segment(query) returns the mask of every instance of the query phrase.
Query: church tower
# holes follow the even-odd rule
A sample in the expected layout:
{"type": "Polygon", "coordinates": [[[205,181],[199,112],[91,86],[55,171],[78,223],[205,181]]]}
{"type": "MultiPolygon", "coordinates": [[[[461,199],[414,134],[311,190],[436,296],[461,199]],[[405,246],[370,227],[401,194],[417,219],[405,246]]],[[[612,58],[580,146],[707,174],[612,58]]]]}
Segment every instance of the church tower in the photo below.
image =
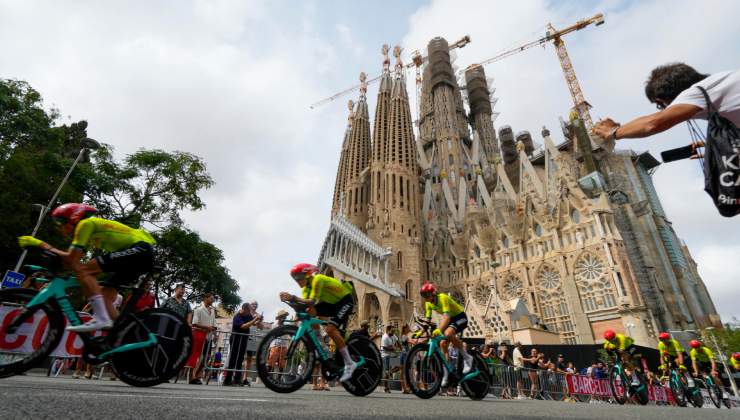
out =
{"type": "Polygon", "coordinates": [[[348,153],[349,142],[354,115],[354,102],[349,99],[348,104],[349,113],[347,125],[345,130],[344,139],[341,146],[340,159],[338,165],[332,204],[332,209],[331,213],[332,217],[345,210],[341,208],[344,190],[346,183],[346,176],[348,161],[348,153]]]}

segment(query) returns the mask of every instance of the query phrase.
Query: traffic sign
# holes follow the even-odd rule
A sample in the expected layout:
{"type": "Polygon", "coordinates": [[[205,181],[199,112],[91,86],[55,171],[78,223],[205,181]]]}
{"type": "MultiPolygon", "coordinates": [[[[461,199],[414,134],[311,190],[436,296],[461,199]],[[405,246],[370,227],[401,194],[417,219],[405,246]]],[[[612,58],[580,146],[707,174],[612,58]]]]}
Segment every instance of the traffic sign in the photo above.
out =
{"type": "Polygon", "coordinates": [[[1,285],[2,288],[12,288],[21,287],[22,284],[25,278],[25,275],[14,271],[8,270],[6,272],[1,285]]]}

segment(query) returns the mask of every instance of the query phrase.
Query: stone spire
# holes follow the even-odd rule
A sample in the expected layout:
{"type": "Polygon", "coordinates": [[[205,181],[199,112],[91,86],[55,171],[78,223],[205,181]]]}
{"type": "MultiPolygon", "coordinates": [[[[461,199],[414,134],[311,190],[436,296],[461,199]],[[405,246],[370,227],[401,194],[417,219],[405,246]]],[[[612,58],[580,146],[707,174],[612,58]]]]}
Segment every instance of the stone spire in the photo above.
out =
{"type": "Polygon", "coordinates": [[[341,197],[344,192],[344,190],[346,183],[346,175],[349,157],[348,147],[354,115],[354,102],[351,100],[348,101],[348,108],[349,112],[347,125],[341,149],[340,158],[337,170],[337,174],[335,180],[335,185],[333,197],[332,209],[331,213],[333,218],[338,213],[347,210],[340,208],[341,197]]]}
{"type": "Polygon", "coordinates": [[[385,180],[382,175],[385,164],[385,152],[387,148],[388,141],[390,98],[392,83],[388,53],[390,49],[388,45],[383,45],[381,52],[383,56],[383,72],[381,76],[374,121],[371,164],[370,201],[368,232],[373,239],[377,239],[382,231],[381,218],[386,208],[385,203],[385,180]]]}
{"type": "Polygon", "coordinates": [[[466,83],[470,107],[470,119],[473,129],[477,131],[483,150],[489,162],[493,164],[496,157],[499,157],[499,148],[493,123],[492,114],[491,91],[486,79],[484,68],[480,65],[472,65],[466,69],[465,74],[466,83]]]}
{"type": "Polygon", "coordinates": [[[367,90],[366,75],[363,71],[360,75],[360,96],[354,114],[347,148],[348,158],[346,172],[346,184],[344,188],[346,204],[346,215],[349,221],[364,231],[367,220],[369,198],[369,187],[367,177],[371,153],[371,141],[369,117],[366,95],[367,90]]]}

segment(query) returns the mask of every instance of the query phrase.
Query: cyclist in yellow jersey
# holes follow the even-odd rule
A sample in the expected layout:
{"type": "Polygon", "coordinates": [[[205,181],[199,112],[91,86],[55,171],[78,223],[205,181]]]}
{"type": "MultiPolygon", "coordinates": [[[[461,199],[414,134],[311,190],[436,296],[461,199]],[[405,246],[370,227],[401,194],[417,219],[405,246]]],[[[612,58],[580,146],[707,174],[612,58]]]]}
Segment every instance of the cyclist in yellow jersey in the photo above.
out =
{"type": "MultiPolygon", "coordinates": [[[[431,283],[427,282],[421,288],[420,292],[425,304],[425,316],[427,320],[431,320],[432,313],[435,311],[442,315],[442,319],[433,335],[437,335],[444,334],[447,339],[440,344],[446,356],[449,342],[458,349],[463,358],[464,365],[463,372],[465,374],[471,370],[474,359],[465,349],[461,340],[459,339],[458,334],[462,334],[468,324],[468,319],[463,307],[447,294],[443,293],[438,293],[435,286],[431,283]]],[[[443,368],[444,374],[441,387],[446,387],[448,380],[448,372],[443,368]]]]}
{"type": "Polygon", "coordinates": [[[736,372],[740,372],[740,352],[734,352],[731,357],[730,360],[730,364],[731,366],[736,372]]]}
{"type": "Polygon", "coordinates": [[[603,336],[605,340],[603,347],[607,352],[612,353],[617,352],[622,360],[626,372],[632,375],[632,386],[639,386],[640,382],[636,372],[640,368],[635,364],[633,364],[633,359],[641,357],[636,346],[634,344],[634,339],[621,333],[616,333],[612,330],[606,330],[603,336]]]}
{"type": "Polygon", "coordinates": [[[672,362],[676,364],[681,371],[687,370],[685,366],[684,355],[685,350],[679,342],[671,337],[669,333],[665,332],[661,332],[658,337],[659,339],[658,349],[663,369],[667,371],[669,369],[672,362]]]}
{"type": "Polygon", "coordinates": [[[705,346],[698,340],[691,340],[690,343],[691,349],[689,353],[692,363],[693,373],[697,378],[701,372],[709,371],[711,375],[714,379],[715,383],[721,383],[720,378],[719,380],[717,365],[712,350],[705,346]]]}
{"type": "Polygon", "coordinates": [[[344,360],[345,366],[340,382],[344,382],[350,379],[357,366],[351,358],[340,330],[344,330],[354,307],[351,284],[318,273],[318,268],[313,265],[304,263],[295,265],[290,272],[291,276],[302,287],[302,297],[298,297],[286,292],[280,292],[280,299],[284,301],[298,302],[309,305],[309,314],[329,319],[324,329],[334,342],[344,360]]]}
{"type": "Polygon", "coordinates": [[[62,251],[32,236],[22,236],[17,239],[21,247],[39,247],[62,257],[63,261],[73,269],[83,292],[93,308],[94,316],[87,322],[78,326],[69,326],[66,330],[80,332],[110,328],[113,324],[111,318],[117,318],[117,311],[112,305],[118,295],[115,287],[135,280],[141,275],[150,271],[153,266],[153,246],[156,242],[150,234],[142,229],[135,229],[120,223],[91,216],[98,212],[93,206],[76,203],[66,203],[54,209],[50,215],[64,236],[72,237],[72,243],[68,251],[62,251]],[[115,273],[102,289],[96,280],[96,276],[102,273],[115,273]],[[91,249],[99,249],[107,252],[83,263],[82,259],[91,249]]]}

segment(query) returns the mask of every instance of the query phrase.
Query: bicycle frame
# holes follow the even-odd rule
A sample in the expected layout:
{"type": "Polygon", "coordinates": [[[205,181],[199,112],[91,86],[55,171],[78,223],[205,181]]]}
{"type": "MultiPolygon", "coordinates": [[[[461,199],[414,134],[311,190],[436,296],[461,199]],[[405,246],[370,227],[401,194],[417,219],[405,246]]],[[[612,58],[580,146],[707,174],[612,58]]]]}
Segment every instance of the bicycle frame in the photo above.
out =
{"type": "MultiPolygon", "coordinates": [[[[330,359],[329,354],[319,341],[315,334],[313,332],[313,326],[317,325],[318,326],[325,324],[324,321],[311,317],[308,313],[302,312],[297,312],[297,316],[300,320],[300,324],[297,332],[293,337],[291,341],[291,346],[295,345],[296,343],[306,335],[309,337],[318,355],[321,362],[324,363],[330,359]]],[[[365,364],[365,358],[360,355],[360,359],[357,363],[357,368],[365,364]]],[[[343,370],[343,366],[342,368],[339,370],[343,370]]]]}
{"type": "MultiPolygon", "coordinates": [[[[59,277],[55,277],[50,281],[48,286],[39,292],[28,304],[26,308],[28,314],[33,313],[32,309],[36,308],[51,300],[58,302],[63,314],[73,326],[81,325],[82,321],[77,313],[72,306],[66,291],[67,289],[72,288],[79,287],[79,283],[75,277],[72,276],[67,278],[59,277]]],[[[104,352],[97,356],[98,359],[103,360],[114,354],[155,346],[158,342],[156,335],[149,331],[147,340],[141,342],[126,344],[104,352]]],[[[88,333],[78,333],[86,347],[92,338],[88,333]]],[[[20,316],[16,321],[24,321],[20,316]]]]}
{"type": "MultiPolygon", "coordinates": [[[[451,365],[442,352],[440,342],[446,339],[446,336],[440,335],[431,339],[429,343],[429,348],[427,352],[427,357],[432,357],[433,354],[437,353],[440,357],[448,372],[452,373],[456,372],[456,368],[451,365]]],[[[461,383],[476,377],[481,373],[477,368],[465,375],[458,383],[461,383]]]]}

